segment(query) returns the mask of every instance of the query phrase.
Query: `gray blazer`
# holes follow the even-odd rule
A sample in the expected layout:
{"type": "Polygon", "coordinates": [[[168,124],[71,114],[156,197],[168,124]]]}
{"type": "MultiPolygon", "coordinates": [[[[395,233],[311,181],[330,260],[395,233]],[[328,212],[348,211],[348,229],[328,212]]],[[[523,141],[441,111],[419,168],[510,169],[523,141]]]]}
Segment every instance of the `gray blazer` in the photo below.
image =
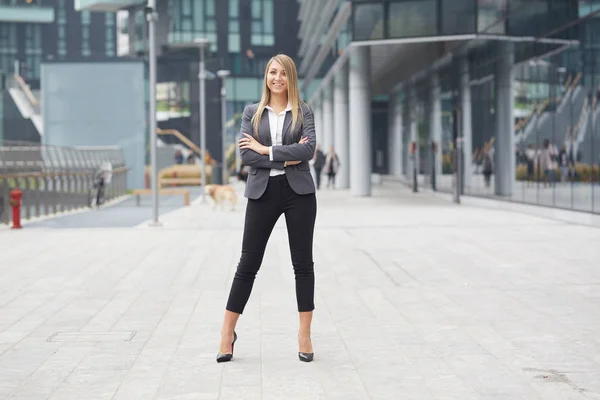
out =
{"type": "MultiPolygon", "coordinates": [[[[261,155],[249,149],[241,149],[242,164],[249,166],[249,171],[244,196],[250,199],[258,199],[263,195],[268,183],[271,168],[283,169],[284,161],[303,161],[298,165],[285,167],[285,171],[290,187],[299,195],[315,193],[315,186],[310,170],[309,161],[313,158],[316,142],[313,113],[308,105],[301,103],[301,109],[303,116],[302,124],[295,130],[291,130],[292,112],[287,112],[284,120],[282,141],[283,145],[272,147],[273,161],[270,160],[268,155],[261,155]],[[309,137],[308,143],[299,144],[300,137],[309,137]]],[[[258,141],[265,146],[271,146],[272,144],[268,113],[266,109],[261,117],[258,134],[258,141]]],[[[245,107],[242,118],[241,133],[246,133],[255,136],[251,122],[252,117],[256,111],[258,104],[253,104],[245,107]]]]}

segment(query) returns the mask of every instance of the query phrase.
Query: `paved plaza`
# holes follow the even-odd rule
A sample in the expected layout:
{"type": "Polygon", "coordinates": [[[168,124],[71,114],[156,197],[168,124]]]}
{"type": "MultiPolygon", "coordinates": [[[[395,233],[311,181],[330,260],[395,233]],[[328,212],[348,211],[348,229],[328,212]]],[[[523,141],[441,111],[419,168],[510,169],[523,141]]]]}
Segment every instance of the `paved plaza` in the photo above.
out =
{"type": "MultiPolygon", "coordinates": [[[[240,319],[233,363],[215,363],[224,306],[240,252],[244,202],[234,211],[216,211],[196,198],[191,206],[165,209],[160,229],[147,224],[93,224],[86,213],[79,214],[85,223],[79,225],[74,214],[66,225],[59,222],[30,223],[18,232],[0,227],[0,399],[40,400],[145,399],[267,399],[278,400],[301,399],[456,399],[536,400],[600,399],[600,229],[555,221],[513,212],[458,206],[424,191],[413,195],[404,185],[388,182],[376,187],[372,198],[351,198],[346,191],[321,191],[318,195],[318,214],[315,240],[316,302],[313,330],[315,362],[302,364],[297,357],[297,318],[293,274],[283,217],[275,228],[247,310],[240,319]]],[[[117,208],[93,211],[98,216],[117,214],[117,208]]]]}

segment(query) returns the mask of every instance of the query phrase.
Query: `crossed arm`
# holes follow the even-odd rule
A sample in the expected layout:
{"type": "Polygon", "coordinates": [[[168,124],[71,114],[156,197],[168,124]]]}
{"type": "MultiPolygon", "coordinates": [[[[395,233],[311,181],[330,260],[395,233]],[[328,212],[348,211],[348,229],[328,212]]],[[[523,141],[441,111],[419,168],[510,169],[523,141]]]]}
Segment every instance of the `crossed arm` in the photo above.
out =
{"type": "Polygon", "coordinates": [[[243,114],[241,130],[243,137],[239,143],[243,165],[253,166],[259,168],[268,168],[283,169],[285,161],[290,165],[294,165],[304,161],[308,161],[312,159],[314,155],[316,140],[314,125],[314,117],[312,111],[308,107],[304,114],[304,118],[302,126],[302,133],[300,142],[289,145],[265,146],[260,143],[251,135],[246,132],[253,132],[251,124],[252,113],[250,108],[246,107],[243,114]]]}
{"type": "MultiPolygon", "coordinates": [[[[244,136],[239,143],[242,164],[258,168],[279,169],[284,169],[284,162],[278,162],[270,161],[269,156],[258,152],[248,147],[242,147],[242,140],[247,138],[244,136]]],[[[242,135],[243,135],[247,135],[249,132],[253,132],[253,128],[251,124],[252,112],[250,107],[246,106],[244,109],[242,118],[241,131],[242,135]]]]}

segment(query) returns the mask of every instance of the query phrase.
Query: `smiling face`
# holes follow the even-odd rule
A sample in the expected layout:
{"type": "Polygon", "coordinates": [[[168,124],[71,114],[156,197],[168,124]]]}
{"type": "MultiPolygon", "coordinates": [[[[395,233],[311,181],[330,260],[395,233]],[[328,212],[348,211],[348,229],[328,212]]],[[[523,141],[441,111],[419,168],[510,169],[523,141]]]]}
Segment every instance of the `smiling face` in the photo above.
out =
{"type": "Polygon", "coordinates": [[[285,70],[281,64],[274,60],[270,64],[267,70],[267,86],[272,94],[280,95],[279,94],[288,94],[288,77],[285,70]]]}

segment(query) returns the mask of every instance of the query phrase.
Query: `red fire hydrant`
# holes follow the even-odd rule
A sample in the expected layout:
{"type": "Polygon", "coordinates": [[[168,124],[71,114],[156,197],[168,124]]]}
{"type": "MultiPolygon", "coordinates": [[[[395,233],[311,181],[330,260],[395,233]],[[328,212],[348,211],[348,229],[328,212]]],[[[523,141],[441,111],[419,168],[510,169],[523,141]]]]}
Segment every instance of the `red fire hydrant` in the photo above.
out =
{"type": "Polygon", "coordinates": [[[12,229],[18,229],[22,228],[20,222],[21,204],[23,192],[17,187],[15,187],[10,194],[10,205],[12,206],[13,216],[13,224],[12,229]]]}

